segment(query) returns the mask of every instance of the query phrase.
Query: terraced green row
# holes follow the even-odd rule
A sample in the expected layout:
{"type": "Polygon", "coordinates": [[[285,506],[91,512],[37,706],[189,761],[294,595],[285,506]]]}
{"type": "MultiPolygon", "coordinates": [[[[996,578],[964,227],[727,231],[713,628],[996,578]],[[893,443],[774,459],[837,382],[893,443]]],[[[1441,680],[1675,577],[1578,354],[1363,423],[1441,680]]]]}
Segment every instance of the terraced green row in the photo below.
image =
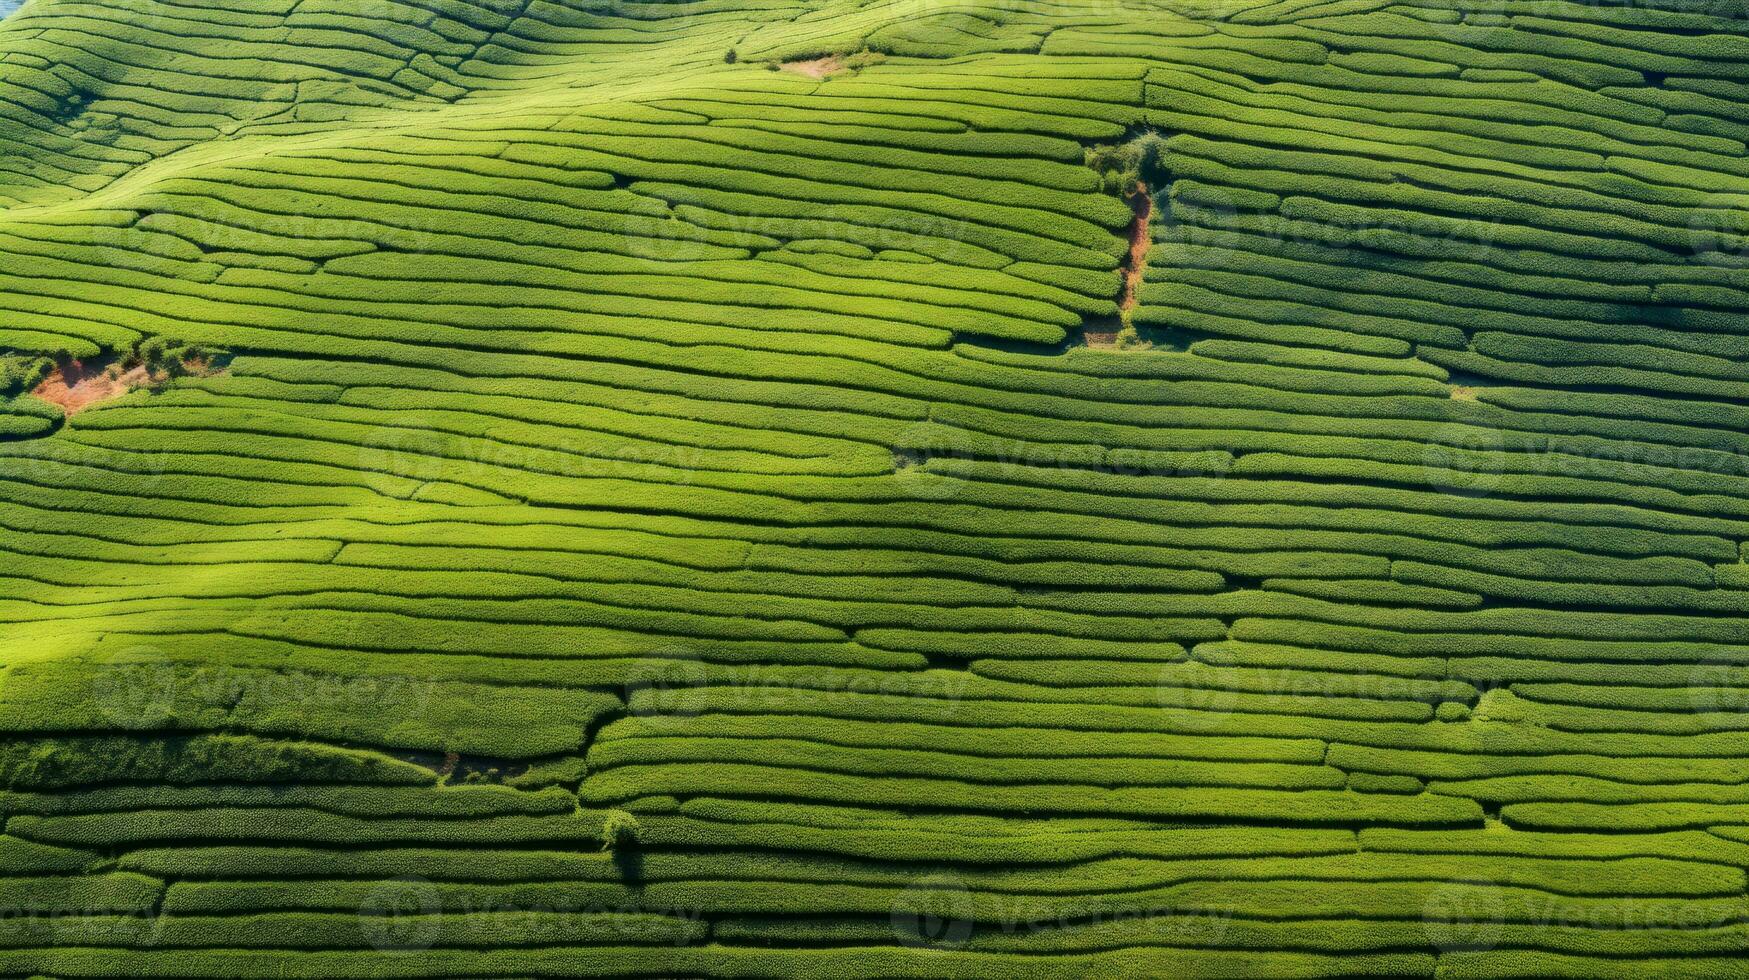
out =
{"type": "Polygon", "coordinates": [[[33,0],[0,27],[0,973],[9,975],[1712,976],[1744,973],[1749,673],[1744,313],[1749,312],[1749,46],[1738,11],[1714,4],[1248,2],[1225,8],[796,0],[659,4],[33,0]]]}

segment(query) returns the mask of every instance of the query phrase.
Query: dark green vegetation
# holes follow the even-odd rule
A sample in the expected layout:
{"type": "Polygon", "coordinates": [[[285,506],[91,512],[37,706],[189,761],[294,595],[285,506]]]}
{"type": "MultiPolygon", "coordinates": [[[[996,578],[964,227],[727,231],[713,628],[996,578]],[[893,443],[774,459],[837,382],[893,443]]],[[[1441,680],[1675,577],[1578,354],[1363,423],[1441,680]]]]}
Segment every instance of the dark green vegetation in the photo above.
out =
{"type": "Polygon", "coordinates": [[[1736,3],[1388,0],[1201,4],[776,0],[635,3],[472,0],[33,0],[0,26],[0,577],[0,975],[870,976],[1745,975],[1749,927],[1749,470],[1749,27],[1736,3]],[[66,415],[33,391],[55,356],[95,361],[132,352],[197,369],[66,415]],[[1149,350],[1083,346],[1084,325],[1116,320],[1131,211],[1110,176],[1152,176],[1154,241],[1130,319],[1149,350]]]}

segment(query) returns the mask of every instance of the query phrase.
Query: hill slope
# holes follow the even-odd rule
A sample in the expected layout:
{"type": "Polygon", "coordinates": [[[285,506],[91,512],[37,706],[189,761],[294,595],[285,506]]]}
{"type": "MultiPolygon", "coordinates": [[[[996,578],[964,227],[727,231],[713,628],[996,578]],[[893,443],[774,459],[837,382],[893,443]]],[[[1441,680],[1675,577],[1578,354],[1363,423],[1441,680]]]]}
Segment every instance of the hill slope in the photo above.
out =
{"type": "Polygon", "coordinates": [[[1740,5],[1350,0],[1216,4],[849,0],[664,3],[420,0],[31,1],[0,25],[0,346],[6,350],[0,453],[0,974],[107,975],[1586,975],[1742,971],[1748,843],[1749,439],[1749,39],[1740,5]]]}

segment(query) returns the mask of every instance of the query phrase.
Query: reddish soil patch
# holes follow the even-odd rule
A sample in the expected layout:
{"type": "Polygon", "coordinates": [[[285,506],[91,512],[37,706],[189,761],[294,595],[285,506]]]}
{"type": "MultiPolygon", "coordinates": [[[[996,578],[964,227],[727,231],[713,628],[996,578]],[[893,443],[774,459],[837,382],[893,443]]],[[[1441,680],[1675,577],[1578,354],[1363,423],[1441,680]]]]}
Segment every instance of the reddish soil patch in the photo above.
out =
{"type": "Polygon", "coordinates": [[[136,389],[163,380],[163,376],[154,377],[142,364],[123,371],[115,361],[86,365],[76,360],[54,369],[32,392],[35,397],[56,404],[70,417],[93,405],[118,398],[136,389]]]}
{"type": "Polygon", "coordinates": [[[832,73],[845,69],[842,57],[834,55],[809,60],[784,63],[780,66],[783,70],[795,73],[820,81],[832,73]]]}
{"type": "Polygon", "coordinates": [[[1150,225],[1153,209],[1153,199],[1147,184],[1140,181],[1126,197],[1135,215],[1131,225],[1129,235],[1130,245],[1119,302],[1120,310],[1130,310],[1136,305],[1138,290],[1145,272],[1147,253],[1151,244],[1150,225]]]}
{"type": "Polygon", "coordinates": [[[1117,332],[1088,332],[1083,335],[1087,347],[1095,348],[1114,348],[1116,344],[1117,332]]]}
{"type": "MultiPolygon", "coordinates": [[[[59,406],[68,417],[92,406],[118,398],[138,389],[163,384],[173,376],[165,370],[150,371],[143,363],[124,369],[117,357],[111,356],[89,362],[74,360],[56,367],[30,393],[36,397],[59,406]]],[[[223,373],[225,366],[206,357],[192,357],[180,365],[180,374],[205,377],[223,373]]]]}

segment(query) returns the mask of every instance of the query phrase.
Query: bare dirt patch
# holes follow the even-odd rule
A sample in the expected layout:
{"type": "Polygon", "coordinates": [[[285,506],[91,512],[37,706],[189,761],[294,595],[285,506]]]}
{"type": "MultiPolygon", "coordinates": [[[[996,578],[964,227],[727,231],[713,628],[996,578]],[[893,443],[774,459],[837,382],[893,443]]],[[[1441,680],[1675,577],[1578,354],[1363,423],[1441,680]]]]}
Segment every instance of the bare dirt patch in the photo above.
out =
{"type": "MultiPolygon", "coordinates": [[[[55,404],[70,417],[90,407],[119,398],[135,390],[165,384],[173,377],[168,370],[150,368],[142,361],[125,368],[122,361],[114,357],[86,362],[73,360],[55,367],[30,393],[37,398],[55,404]]],[[[181,375],[208,376],[223,370],[210,360],[191,358],[181,364],[181,375]]]]}
{"type": "Polygon", "coordinates": [[[1477,401],[1477,388],[1471,386],[1453,385],[1450,391],[1450,398],[1454,400],[1474,402],[1477,401]]]}
{"type": "Polygon", "coordinates": [[[833,73],[846,69],[844,59],[836,54],[813,59],[783,63],[779,68],[816,80],[822,80],[833,73]]]}
{"type": "Polygon", "coordinates": [[[117,362],[87,365],[76,360],[57,367],[31,392],[35,397],[59,406],[67,416],[72,416],[87,408],[122,396],[133,390],[154,383],[154,377],[143,364],[124,371],[117,362]]]}
{"type": "Polygon", "coordinates": [[[1128,316],[1138,303],[1138,294],[1145,275],[1148,252],[1152,243],[1150,224],[1155,209],[1151,190],[1145,181],[1137,180],[1123,195],[1134,215],[1128,230],[1128,252],[1120,270],[1121,282],[1117,301],[1119,315],[1085,323],[1081,339],[1087,348],[1110,350],[1150,349],[1154,344],[1141,338],[1128,316]]]}

